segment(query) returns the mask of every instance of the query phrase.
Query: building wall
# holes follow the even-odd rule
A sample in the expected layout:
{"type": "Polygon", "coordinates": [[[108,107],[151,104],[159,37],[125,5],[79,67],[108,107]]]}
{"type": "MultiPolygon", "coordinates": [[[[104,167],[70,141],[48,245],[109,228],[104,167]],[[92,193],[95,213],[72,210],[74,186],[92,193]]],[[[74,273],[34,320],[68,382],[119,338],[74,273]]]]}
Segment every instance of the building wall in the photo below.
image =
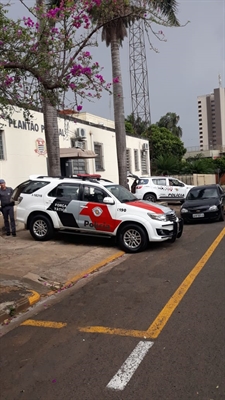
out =
{"type": "Polygon", "coordinates": [[[199,138],[200,148],[204,148],[215,149],[222,146],[225,146],[225,88],[218,88],[214,89],[213,93],[202,96],[198,96],[198,110],[199,132],[199,138]]]}
{"type": "MultiPolygon", "coordinates": [[[[22,110],[17,110],[13,116],[13,121],[0,121],[0,128],[3,141],[4,159],[0,159],[0,178],[4,178],[9,186],[14,187],[29,178],[29,175],[36,174],[40,174],[47,175],[47,156],[45,144],[45,133],[42,113],[36,112],[32,112],[33,118],[29,123],[25,123],[22,110]]],[[[75,140],[75,136],[78,128],[83,128],[86,138],[82,140],[82,144],[86,150],[95,150],[95,145],[100,144],[102,148],[102,157],[101,159],[103,168],[99,171],[96,167],[96,159],[85,159],[86,173],[98,173],[103,177],[118,183],[118,172],[116,146],[114,126],[114,122],[90,114],[82,113],[77,120],[70,118],[58,118],[58,123],[60,144],[60,148],[67,148],[72,147],[71,140],[75,140]]],[[[143,151],[143,142],[147,147],[148,141],[143,139],[127,136],[127,147],[131,153],[131,172],[141,174],[141,170],[135,171],[134,153],[134,149],[138,150],[139,167],[141,164],[141,157],[144,152],[147,159],[148,169],[144,174],[150,175],[149,154],[149,150],[143,151]]]]}

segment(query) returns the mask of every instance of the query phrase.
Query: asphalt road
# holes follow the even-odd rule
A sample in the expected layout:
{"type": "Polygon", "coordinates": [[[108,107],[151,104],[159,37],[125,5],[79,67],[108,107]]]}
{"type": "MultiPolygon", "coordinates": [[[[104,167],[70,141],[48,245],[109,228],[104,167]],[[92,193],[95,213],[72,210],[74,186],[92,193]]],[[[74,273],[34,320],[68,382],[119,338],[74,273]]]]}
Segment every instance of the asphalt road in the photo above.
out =
{"type": "Polygon", "coordinates": [[[56,304],[42,304],[42,311],[36,312],[30,319],[0,338],[0,363],[1,367],[0,384],[0,400],[30,399],[35,400],[109,400],[225,400],[225,223],[211,223],[185,226],[184,234],[180,240],[173,244],[168,243],[153,245],[145,252],[127,257],[110,269],[106,269],[82,285],[73,287],[56,304]]]}

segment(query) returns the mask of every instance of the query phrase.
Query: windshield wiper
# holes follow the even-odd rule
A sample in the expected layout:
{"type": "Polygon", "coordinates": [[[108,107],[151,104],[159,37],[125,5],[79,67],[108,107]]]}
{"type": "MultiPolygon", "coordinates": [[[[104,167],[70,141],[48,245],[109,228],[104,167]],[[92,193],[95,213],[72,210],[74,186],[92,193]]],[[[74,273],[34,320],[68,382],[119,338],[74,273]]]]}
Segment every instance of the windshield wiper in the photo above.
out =
{"type": "Polygon", "coordinates": [[[138,201],[138,199],[134,198],[136,199],[125,199],[121,200],[121,203],[131,202],[138,201]]]}

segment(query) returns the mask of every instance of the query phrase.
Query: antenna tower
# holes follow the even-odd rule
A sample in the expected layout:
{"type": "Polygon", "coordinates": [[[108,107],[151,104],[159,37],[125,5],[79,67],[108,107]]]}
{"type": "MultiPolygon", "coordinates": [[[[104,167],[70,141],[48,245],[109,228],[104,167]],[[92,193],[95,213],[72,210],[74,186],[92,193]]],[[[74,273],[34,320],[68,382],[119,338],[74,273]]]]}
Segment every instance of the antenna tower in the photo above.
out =
{"type": "Polygon", "coordinates": [[[129,28],[129,53],[130,75],[131,96],[132,106],[132,112],[136,121],[138,117],[149,126],[151,122],[150,105],[149,91],[148,74],[144,34],[144,23],[142,19],[140,19],[131,24],[129,28]]]}

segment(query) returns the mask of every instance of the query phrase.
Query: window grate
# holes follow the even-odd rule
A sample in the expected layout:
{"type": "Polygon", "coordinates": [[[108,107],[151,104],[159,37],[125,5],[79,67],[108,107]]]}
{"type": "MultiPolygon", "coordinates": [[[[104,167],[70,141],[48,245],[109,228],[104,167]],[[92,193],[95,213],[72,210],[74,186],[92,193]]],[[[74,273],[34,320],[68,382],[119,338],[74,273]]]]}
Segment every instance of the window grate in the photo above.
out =
{"type": "Polygon", "coordinates": [[[94,143],[94,151],[97,156],[95,159],[95,165],[96,171],[102,171],[104,170],[103,161],[103,147],[101,143],[94,143]]]}
{"type": "Polygon", "coordinates": [[[0,130],[0,160],[4,160],[5,159],[4,150],[3,135],[4,131],[3,133],[3,130],[0,130]]]}
{"type": "Polygon", "coordinates": [[[138,150],[136,149],[134,149],[134,157],[135,171],[139,171],[139,165],[138,150]]]}

